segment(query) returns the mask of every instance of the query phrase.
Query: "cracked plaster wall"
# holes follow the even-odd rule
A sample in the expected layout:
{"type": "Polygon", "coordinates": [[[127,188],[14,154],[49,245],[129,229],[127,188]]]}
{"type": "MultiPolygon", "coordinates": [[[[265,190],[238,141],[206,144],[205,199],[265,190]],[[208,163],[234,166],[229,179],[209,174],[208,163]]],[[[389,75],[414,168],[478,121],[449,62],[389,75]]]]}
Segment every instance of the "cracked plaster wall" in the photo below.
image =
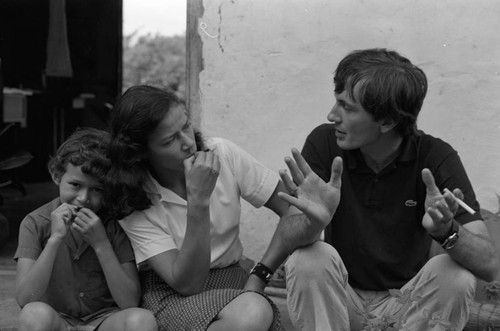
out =
{"type": "MultiPolygon", "coordinates": [[[[498,203],[495,193],[500,194],[500,54],[500,3],[495,0],[464,1],[448,0],[383,0],[379,1],[343,0],[203,0],[204,14],[200,19],[198,32],[202,38],[204,69],[200,74],[201,122],[202,130],[208,135],[225,137],[235,142],[272,169],[277,170],[285,167],[283,157],[289,153],[291,147],[301,148],[307,134],[317,125],[326,121],[326,115],[333,104],[332,73],[343,56],[353,49],[383,47],[394,49],[405,55],[426,72],[429,82],[429,91],[418,122],[420,128],[449,142],[459,153],[483,207],[497,212],[498,203]]],[[[247,256],[257,259],[262,255],[275,227],[277,218],[270,212],[263,209],[255,210],[244,202],[242,237],[247,256]]]]}

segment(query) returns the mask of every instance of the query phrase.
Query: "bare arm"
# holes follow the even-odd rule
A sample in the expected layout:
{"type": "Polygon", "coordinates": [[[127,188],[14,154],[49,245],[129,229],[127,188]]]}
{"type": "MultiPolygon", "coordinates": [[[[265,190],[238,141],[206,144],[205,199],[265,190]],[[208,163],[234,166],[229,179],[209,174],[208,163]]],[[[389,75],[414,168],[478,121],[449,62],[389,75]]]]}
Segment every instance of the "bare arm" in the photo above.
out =
{"type": "MultiPolygon", "coordinates": [[[[340,158],[336,158],[332,164],[332,175],[330,180],[327,184],[313,172],[298,150],[292,149],[293,161],[290,157],[285,159],[292,175],[293,181],[284,172],[280,172],[283,182],[279,183],[272,196],[265,205],[274,211],[280,216],[280,220],[269,245],[261,261],[265,265],[274,271],[296,248],[310,244],[319,239],[321,233],[331,220],[340,200],[340,192],[342,168],[342,162],[340,158]]],[[[245,288],[257,290],[261,290],[266,286],[257,276],[250,276],[245,288]]]]}
{"type": "Polygon", "coordinates": [[[25,258],[19,258],[17,262],[16,281],[16,289],[15,293],[18,304],[22,307],[31,302],[39,301],[43,298],[49,283],[57,250],[61,241],[56,239],[50,238],[40,256],[36,260],[25,258]]]}
{"type": "Polygon", "coordinates": [[[75,212],[75,207],[68,204],[63,203],[51,213],[51,235],[43,249],[39,257],[35,260],[27,258],[20,258],[17,263],[16,282],[16,299],[21,308],[28,303],[41,300],[44,296],[46,290],[49,283],[54,263],[59,246],[66,236],[71,219],[75,212]]]}
{"type": "MultiPolygon", "coordinates": [[[[483,221],[477,220],[460,226],[459,231],[459,239],[454,247],[446,251],[455,261],[472,272],[476,276],[486,281],[492,281],[497,275],[499,268],[499,260],[496,252],[483,221]]],[[[441,237],[447,234],[453,221],[453,218],[458,208],[458,205],[451,192],[441,193],[435,184],[433,174],[427,169],[422,170],[422,178],[427,188],[427,192],[425,204],[426,208],[426,213],[423,218],[422,224],[429,234],[435,237],[441,237]]],[[[453,194],[460,199],[463,199],[463,193],[458,189],[454,189],[453,194]]]]}
{"type": "Polygon", "coordinates": [[[184,295],[199,293],[203,288],[209,273],[211,253],[210,242],[210,198],[217,180],[220,168],[219,157],[212,151],[198,152],[194,156],[184,161],[186,182],[187,200],[187,222],[186,231],[182,246],[177,250],[171,250],[150,258],[147,262],[160,277],[178,292],[184,295]]]}

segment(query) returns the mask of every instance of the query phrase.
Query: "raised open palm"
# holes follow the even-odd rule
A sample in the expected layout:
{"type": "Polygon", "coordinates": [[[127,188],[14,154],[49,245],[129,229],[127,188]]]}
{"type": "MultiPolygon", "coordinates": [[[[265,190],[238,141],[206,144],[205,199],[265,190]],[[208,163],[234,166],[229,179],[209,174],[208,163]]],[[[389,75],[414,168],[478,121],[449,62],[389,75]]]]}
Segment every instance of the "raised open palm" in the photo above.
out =
{"type": "Polygon", "coordinates": [[[285,171],[280,171],[280,175],[286,188],[289,193],[279,192],[278,196],[304,213],[306,216],[315,226],[326,227],[331,220],[337,208],[340,201],[341,178],[343,167],[341,158],[337,157],[333,160],[331,170],[331,179],[327,182],[323,181],[310,167],[297,149],[292,149],[293,159],[286,156],[285,161],[290,171],[293,180],[287,175],[285,171]]]}

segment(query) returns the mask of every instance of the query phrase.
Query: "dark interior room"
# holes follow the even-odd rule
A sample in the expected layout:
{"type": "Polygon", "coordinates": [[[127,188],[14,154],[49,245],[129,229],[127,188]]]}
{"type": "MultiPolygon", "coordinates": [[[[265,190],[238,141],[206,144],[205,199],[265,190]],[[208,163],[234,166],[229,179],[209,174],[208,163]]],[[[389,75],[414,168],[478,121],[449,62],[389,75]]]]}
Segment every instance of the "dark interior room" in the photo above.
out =
{"type": "Polygon", "coordinates": [[[15,241],[19,224],[26,214],[55,196],[57,187],[51,183],[46,166],[48,159],[64,139],[78,127],[90,127],[105,128],[109,109],[121,91],[122,79],[122,25],[123,7],[122,0],[38,0],[0,0],[0,92],[0,190],[0,243],[2,256],[13,253],[9,250],[15,241]]]}

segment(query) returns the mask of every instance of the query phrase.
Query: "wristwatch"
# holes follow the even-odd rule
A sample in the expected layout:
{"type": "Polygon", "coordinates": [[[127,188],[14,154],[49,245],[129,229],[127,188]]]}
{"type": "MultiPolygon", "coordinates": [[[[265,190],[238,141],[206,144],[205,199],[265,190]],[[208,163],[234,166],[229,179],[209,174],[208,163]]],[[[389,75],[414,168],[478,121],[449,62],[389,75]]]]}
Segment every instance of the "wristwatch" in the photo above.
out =
{"type": "Polygon", "coordinates": [[[459,238],[459,224],[454,220],[452,220],[452,226],[449,231],[447,235],[443,238],[437,238],[431,235],[431,237],[439,243],[444,249],[449,250],[453,248],[456,244],[459,238]]]}
{"type": "Polygon", "coordinates": [[[256,263],[250,271],[250,275],[254,274],[267,284],[268,284],[271,279],[273,273],[271,269],[261,263],[256,263]]]}

